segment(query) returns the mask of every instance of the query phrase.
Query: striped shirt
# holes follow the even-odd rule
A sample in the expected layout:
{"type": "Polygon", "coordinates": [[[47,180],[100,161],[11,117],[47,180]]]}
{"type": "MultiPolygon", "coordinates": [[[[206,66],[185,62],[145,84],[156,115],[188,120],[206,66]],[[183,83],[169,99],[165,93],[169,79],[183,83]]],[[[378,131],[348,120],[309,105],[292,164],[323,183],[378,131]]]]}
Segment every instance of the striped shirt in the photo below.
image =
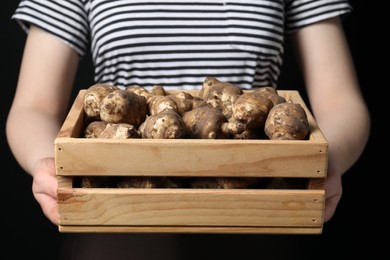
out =
{"type": "Polygon", "coordinates": [[[27,31],[30,24],[34,24],[59,38],[74,49],[81,57],[90,51],[95,69],[95,82],[112,84],[122,88],[134,84],[147,87],[159,84],[167,88],[184,89],[199,89],[205,77],[212,76],[224,81],[236,84],[245,89],[264,86],[276,86],[282,64],[284,40],[286,35],[303,27],[322,20],[350,12],[352,8],[348,0],[254,0],[250,1],[238,0],[230,1],[214,0],[148,0],[69,0],[65,1],[45,0],[22,0],[12,17],[27,31]]]}

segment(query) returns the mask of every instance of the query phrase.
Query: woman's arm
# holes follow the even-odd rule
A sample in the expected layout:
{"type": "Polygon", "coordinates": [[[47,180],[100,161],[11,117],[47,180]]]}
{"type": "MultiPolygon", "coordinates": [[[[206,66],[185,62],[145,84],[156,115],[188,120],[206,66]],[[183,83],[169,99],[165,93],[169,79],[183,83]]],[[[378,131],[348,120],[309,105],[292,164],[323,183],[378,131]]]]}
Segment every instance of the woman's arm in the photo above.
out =
{"type": "Polygon", "coordinates": [[[18,82],[14,99],[7,119],[6,132],[9,145],[16,159],[23,169],[33,177],[33,191],[44,212],[56,224],[56,192],[57,184],[55,179],[54,156],[54,141],[66,114],[69,100],[79,60],[77,53],[64,43],[55,37],[35,27],[31,27],[26,42],[18,82]]]}
{"type": "Polygon", "coordinates": [[[58,39],[47,33],[35,27],[31,27],[25,46],[18,82],[14,99],[10,111],[7,122],[7,136],[11,149],[21,166],[30,174],[36,162],[42,158],[54,156],[53,142],[58,132],[66,111],[77,67],[78,59],[77,55],[73,50],[58,39]]]}
{"type": "Polygon", "coordinates": [[[335,211],[342,194],[341,177],[360,157],[368,141],[370,130],[370,115],[360,89],[353,62],[343,30],[340,18],[331,18],[304,28],[292,34],[293,43],[296,50],[301,67],[311,108],[318,124],[329,144],[329,156],[328,177],[325,183],[326,200],[325,215],[325,221],[329,221],[335,211]]]}

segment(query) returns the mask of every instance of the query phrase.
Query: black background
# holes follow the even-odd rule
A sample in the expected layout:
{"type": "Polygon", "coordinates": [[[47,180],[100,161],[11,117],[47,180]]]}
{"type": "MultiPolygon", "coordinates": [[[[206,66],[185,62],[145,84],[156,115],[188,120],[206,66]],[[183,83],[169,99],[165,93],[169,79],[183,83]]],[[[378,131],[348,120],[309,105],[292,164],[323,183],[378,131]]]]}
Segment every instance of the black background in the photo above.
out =
{"type": "MultiPolygon", "coordinates": [[[[366,150],[360,159],[343,178],[344,188],[344,193],[338,209],[333,219],[324,225],[323,235],[303,235],[293,236],[294,240],[293,247],[303,255],[300,259],[309,258],[324,259],[330,257],[348,257],[356,254],[376,259],[375,255],[379,255],[381,244],[377,234],[381,232],[386,236],[387,217],[385,213],[384,192],[380,187],[387,169],[379,166],[385,162],[381,158],[385,151],[388,135],[379,134],[382,130],[378,124],[384,117],[379,115],[385,111],[383,107],[385,89],[383,88],[386,75],[381,73],[375,59],[384,55],[378,40],[371,31],[369,21],[373,22],[377,17],[370,15],[367,1],[351,1],[354,7],[354,12],[347,16],[344,22],[349,42],[364,95],[370,108],[373,123],[371,136],[366,150]],[[370,68],[374,68],[375,74],[369,72],[370,68]]],[[[19,1],[11,0],[0,0],[0,26],[1,44],[0,69],[1,81],[0,85],[1,125],[0,131],[1,159],[2,164],[1,171],[0,198],[2,204],[0,208],[0,232],[1,236],[0,251],[0,260],[20,259],[27,254],[29,258],[55,260],[58,253],[60,243],[63,236],[43,215],[31,192],[31,178],[18,165],[12,155],[7,144],[4,130],[6,118],[14,93],[26,34],[10,18],[19,1]]],[[[284,67],[279,85],[279,89],[299,89],[304,96],[303,85],[295,63],[294,56],[286,54],[284,67]]],[[[80,88],[84,88],[92,84],[92,74],[90,58],[86,57],[82,62],[77,79],[76,86],[80,88]]],[[[283,250],[282,243],[279,250],[283,250]]],[[[240,250],[240,245],[235,249],[240,250]]],[[[289,53],[289,45],[286,52],[289,53]]]]}

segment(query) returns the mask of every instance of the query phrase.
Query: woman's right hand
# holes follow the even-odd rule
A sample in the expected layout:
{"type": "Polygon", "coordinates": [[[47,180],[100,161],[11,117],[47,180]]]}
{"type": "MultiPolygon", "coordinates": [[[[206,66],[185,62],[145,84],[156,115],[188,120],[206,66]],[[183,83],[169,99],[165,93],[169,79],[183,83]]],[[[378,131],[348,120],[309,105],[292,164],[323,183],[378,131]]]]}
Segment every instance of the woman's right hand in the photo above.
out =
{"type": "Polygon", "coordinates": [[[54,224],[57,225],[59,224],[58,214],[57,191],[58,185],[55,170],[55,163],[54,158],[45,158],[40,160],[35,164],[32,175],[33,177],[32,189],[34,197],[40,205],[41,208],[46,217],[54,224]]]}

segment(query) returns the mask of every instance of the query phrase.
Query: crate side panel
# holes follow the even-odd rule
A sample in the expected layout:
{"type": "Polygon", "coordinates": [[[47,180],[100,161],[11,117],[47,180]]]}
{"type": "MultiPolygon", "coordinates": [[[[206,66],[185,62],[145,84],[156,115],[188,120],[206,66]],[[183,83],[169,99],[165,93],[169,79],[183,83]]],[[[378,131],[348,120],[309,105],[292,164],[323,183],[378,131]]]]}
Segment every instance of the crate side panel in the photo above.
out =
{"type": "Polygon", "coordinates": [[[312,189],[323,190],[325,189],[324,184],[325,186],[325,179],[323,178],[312,178],[310,179],[309,180],[308,185],[308,189],[312,189]]]}
{"type": "Polygon", "coordinates": [[[69,111],[67,116],[64,121],[60,130],[57,136],[57,138],[66,137],[71,137],[76,138],[80,137],[82,132],[83,132],[85,125],[85,117],[83,105],[83,98],[85,94],[85,90],[80,90],[74,102],[71,107],[70,111],[69,111]]]}
{"type": "Polygon", "coordinates": [[[239,142],[229,141],[207,141],[203,140],[193,141],[187,140],[171,142],[166,142],[154,140],[127,140],[127,142],[118,142],[111,140],[104,142],[96,142],[99,140],[83,140],[92,142],[82,142],[71,139],[62,139],[62,142],[56,144],[56,163],[58,175],[96,175],[101,176],[105,175],[116,176],[128,175],[151,176],[155,175],[166,176],[247,176],[270,177],[276,176],[287,177],[325,177],[327,168],[327,156],[326,149],[322,143],[314,144],[306,141],[286,142],[267,142],[243,141],[239,142]]]}
{"type": "Polygon", "coordinates": [[[73,177],[69,176],[57,176],[57,180],[58,188],[72,188],[73,186],[73,177]]]}
{"type": "Polygon", "coordinates": [[[149,225],[155,226],[241,226],[318,227],[322,227],[324,192],[315,190],[194,190],[140,189],[59,189],[59,206],[60,224],[64,226],[69,225],[95,225],[122,226],[126,225],[141,226],[149,225]]]}

